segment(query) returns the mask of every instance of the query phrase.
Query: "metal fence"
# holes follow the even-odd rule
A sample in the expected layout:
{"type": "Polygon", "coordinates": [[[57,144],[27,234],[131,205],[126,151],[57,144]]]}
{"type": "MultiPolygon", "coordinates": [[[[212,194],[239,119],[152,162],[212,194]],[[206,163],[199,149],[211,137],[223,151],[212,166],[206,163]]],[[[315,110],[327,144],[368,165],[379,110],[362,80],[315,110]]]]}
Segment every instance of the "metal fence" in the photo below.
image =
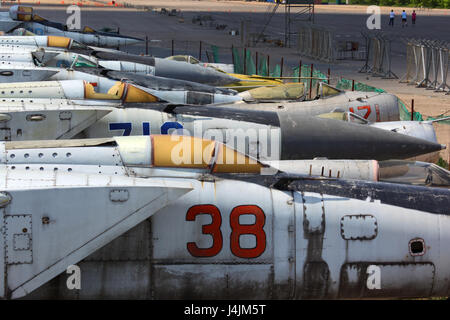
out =
{"type": "Polygon", "coordinates": [[[391,70],[391,46],[392,38],[380,31],[366,31],[364,30],[360,32],[365,41],[366,52],[365,53],[365,63],[359,71],[361,73],[368,73],[376,77],[381,77],[384,79],[398,79],[398,76],[391,70]]]}
{"type": "Polygon", "coordinates": [[[436,92],[445,92],[446,94],[450,94],[450,88],[447,82],[449,59],[449,51],[450,43],[445,41],[421,39],[406,39],[407,55],[407,71],[400,81],[409,84],[435,91],[436,92]]]}
{"type": "Polygon", "coordinates": [[[320,26],[308,23],[300,23],[299,26],[297,38],[298,39],[297,48],[299,53],[303,56],[309,57],[319,61],[332,62],[335,60],[335,55],[334,32],[332,28],[320,26]]]}

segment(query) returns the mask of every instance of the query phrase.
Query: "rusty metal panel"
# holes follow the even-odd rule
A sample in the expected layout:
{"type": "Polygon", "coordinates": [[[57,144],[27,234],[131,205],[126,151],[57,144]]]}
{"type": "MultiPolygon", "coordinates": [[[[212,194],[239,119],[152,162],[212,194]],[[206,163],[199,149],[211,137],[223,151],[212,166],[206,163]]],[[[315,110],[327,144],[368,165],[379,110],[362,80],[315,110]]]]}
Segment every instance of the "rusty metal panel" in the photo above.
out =
{"type": "Polygon", "coordinates": [[[291,192],[284,192],[276,190],[272,190],[272,195],[274,212],[273,227],[273,240],[276,245],[274,245],[274,282],[273,299],[290,299],[294,298],[295,292],[295,264],[296,266],[295,245],[296,232],[295,223],[295,208],[293,196],[291,192]]]}
{"type": "Polygon", "coordinates": [[[272,270],[272,265],[262,264],[257,264],[251,265],[247,264],[227,265],[205,264],[191,264],[183,265],[155,265],[153,276],[153,290],[155,299],[266,299],[271,299],[272,270]]]}
{"type": "Polygon", "coordinates": [[[394,262],[390,263],[370,262],[358,262],[356,263],[347,263],[342,266],[340,277],[339,296],[347,298],[361,298],[392,297],[425,297],[431,295],[435,274],[435,267],[433,263],[429,262],[394,262]],[[380,281],[379,288],[373,288],[368,282],[370,281],[369,276],[370,273],[369,266],[375,266],[380,277],[380,281]]]}
{"type": "Polygon", "coordinates": [[[76,265],[80,266],[81,276],[81,289],[69,290],[66,285],[69,275],[64,272],[55,278],[48,282],[25,297],[25,299],[35,300],[39,299],[52,300],[61,299],[65,300],[92,299],[98,300],[105,299],[151,299],[150,272],[151,268],[149,261],[88,261],[84,260],[76,265]]]}
{"type": "Polygon", "coordinates": [[[328,294],[330,278],[330,272],[327,262],[323,259],[325,226],[325,210],[323,198],[320,194],[306,192],[304,193],[294,192],[294,198],[296,205],[296,222],[297,226],[296,245],[296,277],[296,299],[316,299],[325,298],[328,294]]]}
{"type": "Polygon", "coordinates": [[[303,224],[305,234],[312,234],[316,233],[323,234],[325,231],[325,215],[323,199],[316,194],[304,193],[303,198],[303,213],[304,217],[303,224]]]}
{"type": "Polygon", "coordinates": [[[32,233],[32,215],[7,215],[5,218],[5,235],[6,257],[7,264],[21,264],[25,263],[29,264],[33,262],[32,233]]]}
{"type": "MultiPolygon", "coordinates": [[[[124,261],[92,262],[86,261],[79,264],[81,271],[81,290],[79,290],[79,299],[149,299],[151,291],[150,278],[151,280],[150,263],[145,261],[124,261]],[[102,281],[97,280],[102,278],[102,281]]],[[[62,277],[67,279],[67,276],[62,277]]]]}
{"type": "Polygon", "coordinates": [[[376,218],[372,215],[362,215],[346,215],[341,218],[341,224],[340,222],[341,230],[341,235],[343,239],[348,240],[370,240],[374,239],[377,235],[378,231],[378,224],[376,218]]]}
{"type": "Polygon", "coordinates": [[[303,274],[304,280],[304,284],[302,290],[304,291],[303,298],[310,299],[325,298],[328,293],[328,286],[330,278],[330,271],[328,265],[325,261],[309,261],[304,266],[303,274]]]}
{"type": "Polygon", "coordinates": [[[0,141],[10,141],[11,139],[11,129],[9,128],[0,128],[0,141]]]}
{"type": "Polygon", "coordinates": [[[125,233],[92,254],[83,260],[86,261],[150,261],[151,247],[150,220],[146,220],[129,231],[125,233]]]}
{"type": "MultiPolygon", "coordinates": [[[[32,264],[9,265],[6,271],[8,287],[12,293],[10,298],[18,298],[37,288],[65,270],[68,265],[76,263],[146,219],[155,212],[191,189],[190,182],[176,180],[168,181],[157,179],[138,179],[121,176],[93,175],[67,174],[60,172],[22,172],[15,170],[8,173],[8,190],[13,200],[6,210],[8,214],[16,212],[33,212],[33,257],[32,264]],[[130,198],[125,202],[111,202],[109,198],[110,189],[127,188],[130,198]],[[72,201],[70,207],[66,204],[73,199],[83,199],[83,201],[72,201]]],[[[9,241],[18,232],[13,231],[9,241]]],[[[24,248],[23,243],[15,248],[24,248]]],[[[25,261],[15,259],[10,262],[25,261]]],[[[10,244],[6,243],[9,251],[10,244]]]]}

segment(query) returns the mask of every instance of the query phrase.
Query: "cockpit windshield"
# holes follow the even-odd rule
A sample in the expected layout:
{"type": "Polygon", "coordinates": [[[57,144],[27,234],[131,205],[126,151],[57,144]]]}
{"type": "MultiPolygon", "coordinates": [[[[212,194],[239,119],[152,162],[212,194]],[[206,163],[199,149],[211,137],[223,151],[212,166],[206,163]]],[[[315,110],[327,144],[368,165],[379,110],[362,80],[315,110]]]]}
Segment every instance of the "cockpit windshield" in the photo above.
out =
{"type": "Polygon", "coordinates": [[[379,181],[396,183],[440,187],[450,187],[450,171],[431,163],[415,161],[391,160],[379,162],[379,181]]]}

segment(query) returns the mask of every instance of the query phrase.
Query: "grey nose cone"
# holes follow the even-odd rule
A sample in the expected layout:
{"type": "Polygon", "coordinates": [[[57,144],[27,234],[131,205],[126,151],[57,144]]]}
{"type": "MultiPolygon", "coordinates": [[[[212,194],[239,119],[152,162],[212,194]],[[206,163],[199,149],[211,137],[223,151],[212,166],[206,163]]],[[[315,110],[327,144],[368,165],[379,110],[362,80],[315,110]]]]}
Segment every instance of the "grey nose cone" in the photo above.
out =
{"type": "Polygon", "coordinates": [[[224,89],[217,88],[213,86],[202,84],[190,81],[160,77],[149,75],[144,75],[127,72],[113,71],[105,71],[105,76],[111,79],[121,80],[125,78],[131,81],[136,84],[140,85],[144,87],[156,90],[182,90],[200,92],[208,93],[227,94],[234,95],[234,92],[232,90],[224,89]]]}
{"type": "Polygon", "coordinates": [[[192,64],[185,62],[156,58],[155,59],[155,75],[157,76],[196,82],[213,86],[222,86],[238,82],[241,80],[222,72],[216,70],[212,68],[206,67],[196,64],[192,64]]]}
{"type": "Polygon", "coordinates": [[[404,159],[441,150],[442,145],[425,140],[368,126],[335,120],[312,117],[297,117],[280,115],[280,123],[282,130],[282,159],[311,159],[317,157],[326,157],[330,159],[372,159],[377,160],[404,159]]]}
{"type": "MultiPolygon", "coordinates": [[[[108,60],[125,61],[143,64],[155,67],[155,76],[195,82],[212,86],[222,86],[238,82],[241,80],[227,74],[208,67],[190,63],[138,55],[130,54],[119,52],[115,52],[94,50],[88,53],[102,60],[108,60]]],[[[86,52],[74,49],[72,51],[86,54],[86,52]]]]}

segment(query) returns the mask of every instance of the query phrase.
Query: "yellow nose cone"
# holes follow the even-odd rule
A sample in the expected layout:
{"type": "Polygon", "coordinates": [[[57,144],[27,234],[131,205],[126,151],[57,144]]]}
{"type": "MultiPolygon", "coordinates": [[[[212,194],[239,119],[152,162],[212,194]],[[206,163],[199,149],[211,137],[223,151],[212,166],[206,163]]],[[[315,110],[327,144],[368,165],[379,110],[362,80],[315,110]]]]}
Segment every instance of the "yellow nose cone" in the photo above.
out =
{"type": "Polygon", "coordinates": [[[209,169],[215,173],[259,173],[264,166],[256,160],[222,144],[212,140],[188,136],[170,135],[152,135],[152,165],[158,167],[172,167],[202,169],[209,169]]]}
{"type": "Polygon", "coordinates": [[[124,98],[123,99],[124,102],[135,103],[149,103],[158,102],[159,100],[158,98],[145,91],[138,88],[132,85],[128,85],[127,90],[127,91],[124,98]]]}
{"type": "Polygon", "coordinates": [[[47,36],[47,45],[50,47],[69,48],[71,41],[71,39],[66,37],[58,36],[47,36]]]}

